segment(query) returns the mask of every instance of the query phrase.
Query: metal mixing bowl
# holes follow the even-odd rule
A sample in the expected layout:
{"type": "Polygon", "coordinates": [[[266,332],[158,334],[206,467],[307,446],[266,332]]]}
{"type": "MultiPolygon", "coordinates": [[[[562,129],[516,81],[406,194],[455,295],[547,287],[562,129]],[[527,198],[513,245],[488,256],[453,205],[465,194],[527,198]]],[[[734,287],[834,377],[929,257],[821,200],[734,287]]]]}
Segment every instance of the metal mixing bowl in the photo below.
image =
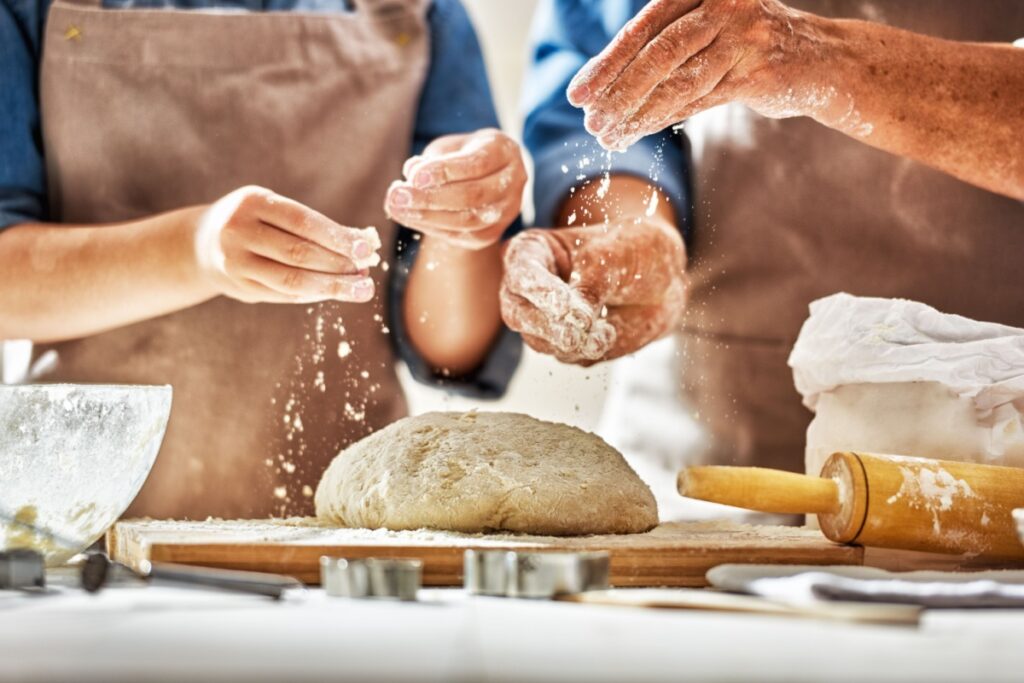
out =
{"type": "Polygon", "coordinates": [[[0,548],[31,547],[45,554],[48,566],[62,563],[97,540],[121,515],[140,490],[153,465],[163,438],[170,413],[172,390],[169,386],[56,385],[0,386],[0,548]],[[53,536],[33,532],[26,524],[51,532],[53,536]],[[11,523],[14,518],[24,524],[11,523]]]}

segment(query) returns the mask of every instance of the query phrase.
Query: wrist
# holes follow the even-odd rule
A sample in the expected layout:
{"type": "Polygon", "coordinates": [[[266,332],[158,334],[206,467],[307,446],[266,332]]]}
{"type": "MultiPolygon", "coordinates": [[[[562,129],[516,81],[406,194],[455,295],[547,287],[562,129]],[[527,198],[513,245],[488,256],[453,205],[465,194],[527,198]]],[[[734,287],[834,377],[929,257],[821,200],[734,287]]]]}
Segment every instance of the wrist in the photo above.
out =
{"type": "Polygon", "coordinates": [[[801,80],[812,104],[804,114],[821,124],[844,133],[863,137],[869,134],[871,126],[863,121],[857,105],[857,95],[863,91],[859,86],[859,68],[862,61],[855,54],[864,30],[872,26],[869,22],[831,19],[805,13],[804,18],[806,30],[813,38],[800,61],[802,65],[801,80]]]}
{"type": "Polygon", "coordinates": [[[222,293],[218,280],[221,274],[214,262],[216,258],[210,254],[211,248],[208,242],[213,241],[210,236],[202,234],[208,226],[204,226],[204,219],[211,205],[200,205],[182,209],[174,214],[172,254],[174,255],[174,262],[179,265],[178,276],[183,285],[205,299],[212,298],[222,293]]]}
{"type": "Polygon", "coordinates": [[[835,115],[836,101],[842,98],[837,94],[845,91],[835,70],[843,47],[841,32],[835,20],[810,13],[783,7],[782,13],[773,17],[774,30],[767,33],[758,62],[768,67],[767,76],[751,93],[751,99],[744,102],[760,113],[771,118],[784,118],[806,116],[821,122],[835,115]]]}

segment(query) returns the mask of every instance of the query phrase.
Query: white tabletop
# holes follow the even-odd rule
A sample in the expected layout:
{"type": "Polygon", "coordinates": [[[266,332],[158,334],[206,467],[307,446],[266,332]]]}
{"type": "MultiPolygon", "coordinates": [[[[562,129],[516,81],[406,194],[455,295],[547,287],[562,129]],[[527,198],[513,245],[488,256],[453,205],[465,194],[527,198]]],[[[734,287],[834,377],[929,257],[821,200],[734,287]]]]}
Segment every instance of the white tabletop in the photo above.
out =
{"type": "Polygon", "coordinates": [[[1020,680],[1024,665],[1024,611],[928,612],[918,628],[857,625],[798,618],[614,607],[468,597],[458,590],[423,590],[419,604],[333,599],[316,589],[278,603],[262,598],[163,588],[111,588],[96,596],[58,587],[47,595],[26,595],[0,591],[0,680],[320,681],[325,680],[507,681],[778,680],[919,681],[1020,680]]]}

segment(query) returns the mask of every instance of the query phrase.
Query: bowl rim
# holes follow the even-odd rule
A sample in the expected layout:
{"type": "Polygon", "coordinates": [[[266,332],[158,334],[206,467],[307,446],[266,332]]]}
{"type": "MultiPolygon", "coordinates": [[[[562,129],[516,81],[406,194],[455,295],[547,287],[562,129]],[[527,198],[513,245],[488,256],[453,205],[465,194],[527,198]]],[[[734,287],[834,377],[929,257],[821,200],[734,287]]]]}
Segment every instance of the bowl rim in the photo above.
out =
{"type": "Polygon", "coordinates": [[[94,390],[100,389],[131,390],[157,390],[161,391],[174,390],[171,384],[120,384],[98,383],[72,383],[62,382],[60,383],[38,383],[16,384],[0,384],[0,390],[19,389],[47,389],[60,388],[94,390]]]}

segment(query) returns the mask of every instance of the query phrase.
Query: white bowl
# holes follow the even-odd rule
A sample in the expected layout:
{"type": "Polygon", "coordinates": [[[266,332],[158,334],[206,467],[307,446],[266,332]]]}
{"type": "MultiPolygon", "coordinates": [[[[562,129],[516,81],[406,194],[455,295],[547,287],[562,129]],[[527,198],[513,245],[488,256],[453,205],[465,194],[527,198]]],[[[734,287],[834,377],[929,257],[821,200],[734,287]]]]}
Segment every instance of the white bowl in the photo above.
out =
{"type": "Polygon", "coordinates": [[[0,530],[4,548],[31,547],[45,554],[47,565],[59,565],[97,540],[112,525],[137,495],[152,467],[160,447],[170,413],[172,394],[171,386],[55,385],[0,386],[0,530]],[[22,525],[9,523],[12,517],[52,533],[56,538],[34,532],[22,525]],[[73,541],[74,547],[68,547],[58,539],[73,541]]]}

